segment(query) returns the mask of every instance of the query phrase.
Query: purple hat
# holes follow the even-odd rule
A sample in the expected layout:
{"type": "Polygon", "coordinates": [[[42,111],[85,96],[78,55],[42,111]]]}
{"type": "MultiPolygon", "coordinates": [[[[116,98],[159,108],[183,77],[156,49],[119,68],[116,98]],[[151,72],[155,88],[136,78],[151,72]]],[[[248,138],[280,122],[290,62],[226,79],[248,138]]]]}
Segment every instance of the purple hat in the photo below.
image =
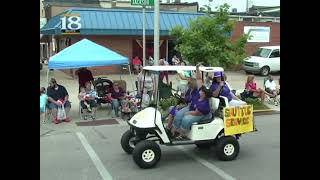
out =
{"type": "Polygon", "coordinates": [[[223,72],[221,71],[217,72],[214,72],[213,75],[215,77],[222,77],[223,76],[223,72]]]}

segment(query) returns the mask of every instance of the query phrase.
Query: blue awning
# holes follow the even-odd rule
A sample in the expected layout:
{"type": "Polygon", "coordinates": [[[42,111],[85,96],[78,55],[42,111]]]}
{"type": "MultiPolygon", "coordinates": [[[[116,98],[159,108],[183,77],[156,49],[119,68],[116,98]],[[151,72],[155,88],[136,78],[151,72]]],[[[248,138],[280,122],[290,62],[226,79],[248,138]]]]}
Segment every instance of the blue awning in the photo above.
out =
{"type": "MultiPolygon", "coordinates": [[[[70,9],[65,12],[50,19],[46,25],[40,30],[40,33],[46,35],[57,35],[61,34],[61,23],[60,19],[63,14],[80,14],[82,28],[81,26],[80,35],[142,35],[142,11],[134,10],[112,9],[73,8],[75,9],[70,9]]],[[[176,12],[170,11],[160,11],[160,35],[165,36],[169,35],[169,31],[174,27],[178,25],[184,27],[188,27],[189,21],[205,14],[201,13],[176,12]]],[[[146,35],[153,35],[154,31],[153,29],[154,25],[154,11],[146,11],[146,35]]]]}
{"type": "Polygon", "coordinates": [[[48,64],[48,69],[71,69],[85,67],[110,66],[113,65],[126,65],[129,63],[128,58],[121,55],[107,48],[97,44],[87,39],[84,39],[72,45],[51,57],[48,64]]]}

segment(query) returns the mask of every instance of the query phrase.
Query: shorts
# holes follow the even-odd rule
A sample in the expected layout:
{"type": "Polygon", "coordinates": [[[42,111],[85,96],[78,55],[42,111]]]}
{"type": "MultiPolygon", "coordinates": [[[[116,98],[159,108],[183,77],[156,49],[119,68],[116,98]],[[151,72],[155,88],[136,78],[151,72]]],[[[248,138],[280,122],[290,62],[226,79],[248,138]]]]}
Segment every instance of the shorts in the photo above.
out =
{"type": "MultiPolygon", "coordinates": [[[[58,106],[55,104],[50,102],[49,104],[48,102],[47,108],[51,110],[54,109],[58,109],[58,106]]],[[[64,103],[64,108],[71,108],[71,103],[68,101],[66,101],[65,105],[64,103]]]]}

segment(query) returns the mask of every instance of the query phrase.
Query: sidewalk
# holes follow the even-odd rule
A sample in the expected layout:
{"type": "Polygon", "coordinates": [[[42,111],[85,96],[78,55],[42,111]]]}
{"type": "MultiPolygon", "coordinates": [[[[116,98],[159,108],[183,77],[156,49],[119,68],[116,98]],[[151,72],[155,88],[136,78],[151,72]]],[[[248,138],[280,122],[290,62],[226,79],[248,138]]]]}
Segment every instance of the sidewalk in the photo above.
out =
{"type": "MultiPolygon", "coordinates": [[[[49,80],[51,77],[55,77],[58,83],[62,85],[67,89],[72,106],[70,113],[70,117],[71,117],[73,122],[77,122],[81,120],[79,120],[79,110],[78,89],[78,80],[66,75],[62,72],[57,70],[58,71],[50,72],[49,80]]],[[[246,81],[247,76],[243,71],[233,72],[228,71],[224,73],[227,73],[228,81],[231,85],[233,89],[243,89],[246,81]]],[[[131,91],[135,89],[134,83],[136,79],[136,75],[132,75],[132,77],[129,75],[105,75],[109,78],[113,80],[117,80],[121,79],[127,81],[127,90],[131,91]]],[[[97,120],[102,119],[110,119],[111,117],[106,107],[102,107],[104,108],[99,109],[97,113],[97,120]]],[[[46,80],[47,67],[48,66],[44,65],[43,70],[40,71],[40,87],[47,87],[47,78],[46,80]]],[[[257,87],[263,87],[263,81],[264,77],[256,76],[257,87]]],[[[172,81],[174,89],[177,85],[176,75],[169,75],[169,81],[172,81]]],[[[280,111],[280,106],[275,106],[267,104],[270,108],[275,110],[280,111]]],[[[280,76],[274,75],[274,79],[277,80],[280,76]]],[[[118,120],[121,121],[123,120],[118,120]]]]}

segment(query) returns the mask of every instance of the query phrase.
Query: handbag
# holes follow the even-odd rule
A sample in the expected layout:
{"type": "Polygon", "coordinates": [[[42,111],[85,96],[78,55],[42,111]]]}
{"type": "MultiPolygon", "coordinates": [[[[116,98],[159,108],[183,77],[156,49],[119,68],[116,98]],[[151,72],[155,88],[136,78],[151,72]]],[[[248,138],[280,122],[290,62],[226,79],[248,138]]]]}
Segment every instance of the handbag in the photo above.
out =
{"type": "Polygon", "coordinates": [[[57,116],[57,120],[65,120],[66,118],[66,113],[63,105],[59,107],[58,106],[57,116]]]}

